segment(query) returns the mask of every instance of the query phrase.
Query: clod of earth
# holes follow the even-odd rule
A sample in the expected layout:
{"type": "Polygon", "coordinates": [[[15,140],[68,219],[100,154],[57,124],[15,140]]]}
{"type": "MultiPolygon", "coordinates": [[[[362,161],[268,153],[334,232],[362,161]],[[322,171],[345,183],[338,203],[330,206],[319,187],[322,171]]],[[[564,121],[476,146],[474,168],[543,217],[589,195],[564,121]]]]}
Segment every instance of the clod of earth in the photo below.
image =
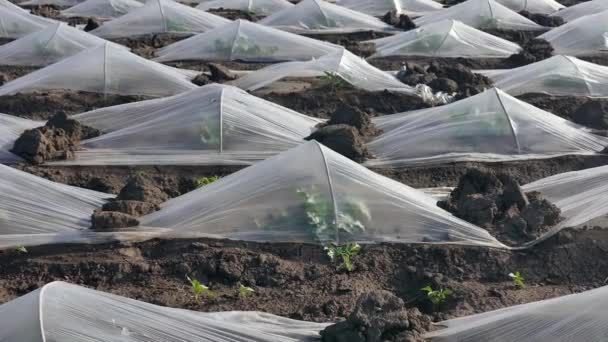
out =
{"type": "Polygon", "coordinates": [[[368,151],[361,136],[355,127],[344,124],[337,124],[335,125],[330,125],[319,128],[309,136],[304,139],[309,140],[315,140],[333,150],[348,158],[361,163],[372,156],[368,151]]]}
{"type": "Polygon", "coordinates": [[[326,123],[329,125],[346,124],[355,127],[362,137],[373,137],[380,133],[372,121],[370,115],[359,108],[342,103],[338,107],[331,115],[330,120],[326,123]]]}
{"type": "Polygon", "coordinates": [[[96,19],[92,18],[89,18],[84,28],[82,29],[86,32],[92,31],[93,30],[101,26],[102,25],[100,21],[96,19]]]}
{"type": "Polygon", "coordinates": [[[158,187],[156,186],[155,182],[140,175],[135,175],[130,178],[127,183],[119,193],[116,198],[116,200],[125,201],[134,201],[147,202],[154,205],[159,205],[169,199],[169,196],[158,187]]]}
{"type": "Polygon", "coordinates": [[[404,14],[400,14],[395,10],[391,10],[385,14],[382,18],[384,22],[395,27],[403,30],[404,31],[408,31],[416,28],[417,27],[410,17],[404,14]]]}
{"type": "Polygon", "coordinates": [[[529,19],[542,26],[549,27],[557,27],[563,25],[565,22],[563,18],[556,16],[550,16],[545,14],[535,13],[531,13],[527,11],[520,11],[519,14],[529,19]]]}
{"type": "Polygon", "coordinates": [[[553,48],[550,43],[543,39],[535,38],[528,41],[522,45],[522,49],[519,53],[511,55],[507,60],[513,67],[517,67],[529,64],[546,59],[552,57],[553,53],[553,48]]]}
{"type": "Polygon", "coordinates": [[[139,225],[139,221],[134,217],[130,215],[124,213],[113,211],[104,211],[96,210],[91,218],[91,229],[96,230],[112,230],[121,228],[134,227],[139,225]]]}

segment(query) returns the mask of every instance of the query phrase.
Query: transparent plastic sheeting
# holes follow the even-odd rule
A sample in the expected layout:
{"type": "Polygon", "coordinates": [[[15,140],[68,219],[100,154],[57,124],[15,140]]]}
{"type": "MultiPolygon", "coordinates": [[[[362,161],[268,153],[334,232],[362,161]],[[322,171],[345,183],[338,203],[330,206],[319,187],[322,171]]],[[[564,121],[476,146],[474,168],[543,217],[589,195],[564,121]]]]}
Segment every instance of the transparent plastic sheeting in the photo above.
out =
{"type": "Polygon", "coordinates": [[[535,63],[512,69],[502,70],[488,70],[479,72],[489,77],[493,81],[495,86],[514,96],[529,93],[541,93],[554,96],[575,96],[608,97],[608,67],[595,64],[572,57],[559,55],[535,63]]]}
{"type": "Polygon", "coordinates": [[[293,4],[286,0],[213,0],[211,1],[203,1],[196,8],[206,11],[212,9],[219,9],[219,8],[236,10],[267,16],[287,8],[293,7],[293,4]]]}
{"type": "Polygon", "coordinates": [[[602,54],[608,54],[608,10],[599,13],[582,17],[555,28],[539,36],[539,38],[547,40],[554,49],[554,54],[560,54],[578,56],[582,56],[602,54]]]}
{"type": "Polygon", "coordinates": [[[389,56],[413,56],[446,57],[454,58],[458,57],[479,58],[506,58],[522,49],[519,45],[476,29],[455,20],[444,20],[436,23],[431,23],[419,28],[388,37],[367,41],[375,46],[376,53],[370,58],[389,56]]]}
{"type": "Polygon", "coordinates": [[[170,0],[148,0],[144,6],[134,9],[122,16],[107,22],[95,30],[89,32],[103,38],[115,38],[164,33],[189,35],[204,32],[229,22],[229,20],[223,18],[170,0]]]}
{"type": "Polygon", "coordinates": [[[248,164],[264,159],[301,144],[321,121],[301,114],[251,95],[237,88],[225,85],[211,84],[176,96],[104,108],[73,116],[77,121],[100,130],[105,134],[81,143],[82,150],[76,152],[76,159],[58,162],[64,164],[90,165],[195,164],[248,164]]]}
{"type": "Polygon", "coordinates": [[[378,174],[324,147],[315,141],[311,141],[223,178],[211,184],[162,204],[161,210],[140,218],[142,227],[156,227],[173,229],[173,236],[203,236],[254,241],[264,241],[333,242],[339,244],[351,241],[368,242],[440,243],[505,247],[485,230],[459,219],[436,206],[436,200],[416,190],[378,174]]]}
{"type": "Polygon", "coordinates": [[[368,144],[369,150],[378,158],[367,161],[367,165],[378,167],[391,167],[412,164],[444,163],[458,161],[491,161],[542,158],[568,154],[590,154],[602,151],[608,143],[608,138],[593,135],[585,128],[528,104],[506,94],[495,88],[477,95],[443,106],[404,113],[389,115],[376,118],[374,122],[384,133],[368,144]]]}
{"type": "Polygon", "coordinates": [[[526,11],[532,13],[536,13],[541,14],[550,15],[559,10],[566,7],[555,0],[496,0],[501,4],[510,9],[516,12],[526,11]]]}
{"type": "Polygon", "coordinates": [[[17,139],[25,130],[45,125],[44,122],[34,121],[17,117],[12,115],[0,114],[0,163],[6,164],[18,162],[22,159],[9,151],[13,148],[14,143],[17,139]]]}
{"type": "Polygon", "coordinates": [[[303,0],[294,6],[283,10],[265,18],[259,22],[260,24],[273,27],[295,33],[345,33],[363,31],[395,31],[394,27],[391,26],[374,17],[343,7],[321,0],[303,0]]]}
{"type": "Polygon", "coordinates": [[[380,17],[391,11],[395,11],[400,14],[405,14],[411,17],[419,16],[443,9],[443,5],[432,0],[336,0],[336,4],[347,8],[373,16],[380,17]]]}
{"type": "Polygon", "coordinates": [[[559,10],[552,14],[552,16],[557,16],[562,18],[566,21],[569,22],[584,16],[597,14],[604,11],[608,10],[608,0],[591,0],[593,1],[582,2],[572,6],[559,10]]]}
{"type": "Polygon", "coordinates": [[[59,281],[48,284],[26,295],[13,300],[0,306],[0,315],[6,318],[0,321],[0,341],[43,342],[107,342],[111,341],[130,342],[268,342],[286,342],[309,341],[321,338],[319,332],[329,324],[298,321],[260,312],[246,311],[212,312],[208,313],[163,307],[59,281]]]}
{"type": "Polygon", "coordinates": [[[64,23],[57,22],[56,24],[48,26],[41,30],[32,33],[19,39],[0,46],[0,65],[33,66],[44,66],[49,65],[76,54],[86,49],[106,43],[107,41],[87,33],[81,30],[71,27],[64,23]]]}
{"type": "Polygon", "coordinates": [[[467,1],[444,10],[428,14],[422,17],[415,19],[414,22],[418,27],[448,19],[458,20],[465,24],[478,29],[530,30],[531,31],[538,30],[544,30],[545,28],[526,18],[508,8],[493,0],[467,0],[467,1]]]}
{"type": "Polygon", "coordinates": [[[303,77],[308,78],[325,76],[328,73],[336,75],[355,87],[370,91],[377,91],[388,90],[404,92],[414,94],[414,89],[398,80],[392,75],[374,67],[361,58],[351,53],[345,49],[340,50],[326,55],[318,59],[304,62],[299,61],[282,63],[266,67],[248,74],[236,80],[231,82],[234,86],[250,91],[262,88],[286,77],[303,77]]]}
{"type": "Polygon", "coordinates": [[[109,94],[129,95],[164,96],[172,95],[196,88],[198,87],[189,81],[195,77],[198,72],[173,68],[144,59],[113,43],[107,43],[81,52],[73,56],[9,82],[0,87],[0,96],[12,94],[58,89],[64,89],[109,94]]]}
{"type": "Polygon", "coordinates": [[[60,7],[70,7],[75,5],[82,1],[83,0],[28,0],[30,1],[20,2],[19,5],[32,6],[37,6],[50,5],[60,7]]]}
{"type": "Polygon", "coordinates": [[[66,17],[73,17],[92,18],[107,19],[116,18],[125,14],[132,10],[143,6],[143,3],[135,0],[87,0],[76,5],[61,12],[61,16],[66,17]]]}
{"type": "Polygon", "coordinates": [[[238,60],[252,62],[270,62],[291,61],[295,60],[304,61],[319,57],[342,48],[336,45],[298,35],[239,19],[209,31],[172,44],[158,50],[156,61],[197,60],[223,61],[238,60]]]}
{"type": "Polygon", "coordinates": [[[30,13],[30,11],[28,10],[26,10],[11,2],[7,0],[0,0],[0,7],[19,10],[26,13],[30,13]]]}
{"type": "Polygon", "coordinates": [[[608,326],[606,319],[608,312],[608,286],[584,292],[531,303],[518,305],[484,313],[444,321],[436,324],[447,327],[427,334],[424,337],[433,342],[447,342],[458,341],[462,342],[485,341],[509,341],[532,342],[544,341],[559,342],[574,342],[605,341],[608,334],[608,326]]]}
{"type": "Polygon", "coordinates": [[[33,15],[16,6],[2,5],[0,7],[0,38],[9,38],[16,39],[37,31],[49,25],[55,24],[57,21],[33,15]]]}

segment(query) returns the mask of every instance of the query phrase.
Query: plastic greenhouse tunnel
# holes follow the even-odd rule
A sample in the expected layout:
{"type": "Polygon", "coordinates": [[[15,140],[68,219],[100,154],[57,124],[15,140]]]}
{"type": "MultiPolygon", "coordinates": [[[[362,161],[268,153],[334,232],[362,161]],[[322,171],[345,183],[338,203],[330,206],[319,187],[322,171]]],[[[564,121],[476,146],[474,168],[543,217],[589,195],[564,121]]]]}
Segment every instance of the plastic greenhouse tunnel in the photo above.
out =
{"type": "Polygon", "coordinates": [[[105,39],[112,38],[130,37],[150,34],[158,34],[163,33],[179,35],[191,35],[207,31],[219,26],[226,24],[230,21],[224,18],[169,0],[149,0],[141,7],[134,9],[122,16],[107,22],[103,25],[89,32],[105,39]]]}
{"type": "Polygon", "coordinates": [[[321,0],[303,0],[293,7],[287,8],[263,19],[258,23],[260,24],[295,33],[344,33],[364,31],[395,31],[395,28],[383,22],[377,18],[340,6],[321,0]]]}
{"type": "Polygon", "coordinates": [[[117,18],[135,9],[143,6],[143,3],[135,0],[88,0],[81,2],[76,5],[65,10],[61,11],[61,17],[73,17],[106,19],[117,18]]]}
{"type": "Polygon", "coordinates": [[[368,149],[378,158],[367,161],[368,165],[378,167],[395,167],[418,164],[429,164],[462,161],[496,161],[544,158],[570,154],[593,154],[602,151],[608,143],[608,138],[594,135],[587,129],[521,101],[497,89],[493,88],[482,93],[447,105],[405,113],[389,115],[376,118],[375,123],[384,133],[368,144],[368,149]]]}
{"type": "Polygon", "coordinates": [[[374,44],[376,52],[370,58],[390,56],[419,56],[455,58],[459,57],[478,58],[506,58],[520,51],[521,47],[514,43],[481,31],[455,20],[444,20],[436,23],[431,23],[419,28],[415,29],[392,36],[377,39],[365,42],[374,44]]]}
{"type": "Polygon", "coordinates": [[[210,1],[203,1],[196,8],[206,11],[213,9],[217,9],[221,8],[226,9],[237,10],[258,15],[267,16],[288,8],[295,6],[290,2],[286,0],[212,0],[210,1]]]}
{"type": "Polygon", "coordinates": [[[133,342],[171,341],[190,342],[285,342],[308,341],[319,337],[319,332],[329,324],[298,321],[260,312],[250,311],[235,311],[206,313],[159,306],[63,282],[56,281],[0,306],[0,314],[12,317],[0,321],[0,341],[49,342],[106,342],[110,341],[133,342]]]}
{"type": "Polygon", "coordinates": [[[44,66],[49,65],[76,54],[87,49],[107,43],[107,41],[75,28],[71,27],[64,23],[58,22],[55,24],[11,42],[0,46],[0,65],[31,66],[44,66]]]}
{"type": "Polygon", "coordinates": [[[604,286],[596,289],[576,294],[514,306],[479,314],[448,320],[436,324],[446,328],[429,333],[425,336],[429,341],[436,342],[460,341],[464,342],[483,341],[514,341],[529,342],[546,341],[559,342],[582,341],[603,341],[608,334],[608,326],[606,319],[608,312],[608,287],[604,286]]]}
{"type": "Polygon", "coordinates": [[[63,164],[92,165],[174,165],[178,164],[245,165],[259,161],[301,144],[322,120],[309,117],[251,95],[237,88],[225,85],[212,84],[175,96],[103,108],[71,117],[84,124],[100,130],[103,135],[81,142],[81,150],[76,151],[75,159],[57,162],[63,164]]]}
{"type": "Polygon", "coordinates": [[[254,241],[308,242],[341,244],[354,241],[365,242],[438,243],[505,247],[485,230],[459,219],[436,206],[436,200],[419,191],[380,175],[324,147],[315,141],[311,141],[223,178],[211,184],[171,200],[163,204],[161,210],[140,218],[140,225],[145,228],[166,228],[174,230],[169,235],[181,237],[201,236],[254,241]]]}
{"type": "Polygon", "coordinates": [[[56,24],[56,21],[49,19],[33,15],[16,6],[4,5],[0,5],[0,38],[5,38],[16,39],[45,28],[47,26],[56,24]]]}
{"type": "Polygon", "coordinates": [[[373,16],[380,17],[391,11],[395,11],[400,14],[405,14],[411,17],[416,17],[443,9],[443,5],[432,0],[337,0],[336,4],[347,8],[373,16]]]}
{"type": "Polygon", "coordinates": [[[588,56],[604,54],[608,54],[608,9],[602,12],[582,17],[555,28],[538,37],[547,40],[554,49],[554,54],[560,54],[576,56],[588,56]]]}
{"type": "Polygon", "coordinates": [[[82,91],[105,94],[138,95],[157,97],[173,95],[198,87],[189,81],[196,76],[198,72],[173,68],[144,59],[113,43],[106,43],[96,47],[90,48],[70,57],[9,82],[0,87],[0,96],[18,93],[28,93],[44,90],[69,90],[82,91]]]}
{"type": "Polygon", "coordinates": [[[174,43],[158,50],[156,61],[164,62],[168,61],[189,60],[228,61],[236,60],[251,62],[267,62],[304,61],[321,57],[331,52],[341,49],[341,47],[333,44],[298,35],[239,19],[214,29],[174,43]]]}
{"type": "Polygon", "coordinates": [[[361,58],[344,49],[341,49],[317,59],[305,62],[289,62],[272,65],[248,74],[230,83],[244,90],[252,91],[265,87],[277,81],[287,77],[302,77],[306,78],[323,77],[329,74],[337,76],[353,86],[369,91],[375,91],[390,90],[415,94],[415,89],[401,82],[392,75],[374,67],[361,58]]]}
{"type": "Polygon", "coordinates": [[[495,86],[514,96],[529,93],[541,93],[554,96],[584,96],[601,98],[608,97],[608,67],[584,61],[575,57],[558,55],[535,63],[512,69],[479,71],[493,80],[495,86]],[[532,79],[530,75],[536,75],[532,79]]]}
{"type": "Polygon", "coordinates": [[[604,0],[593,0],[579,3],[575,5],[564,8],[552,14],[552,16],[557,16],[562,18],[567,22],[569,22],[584,16],[597,14],[604,11],[608,10],[608,1],[604,0]]]}
{"type": "Polygon", "coordinates": [[[493,0],[468,0],[444,10],[428,14],[422,17],[415,19],[414,22],[418,27],[448,19],[456,20],[475,28],[480,29],[525,30],[530,31],[545,30],[545,28],[528,19],[499,3],[493,0]]]}
{"type": "Polygon", "coordinates": [[[516,12],[526,11],[532,13],[539,14],[550,15],[559,10],[565,8],[565,6],[554,0],[496,0],[500,3],[506,7],[516,12]]]}

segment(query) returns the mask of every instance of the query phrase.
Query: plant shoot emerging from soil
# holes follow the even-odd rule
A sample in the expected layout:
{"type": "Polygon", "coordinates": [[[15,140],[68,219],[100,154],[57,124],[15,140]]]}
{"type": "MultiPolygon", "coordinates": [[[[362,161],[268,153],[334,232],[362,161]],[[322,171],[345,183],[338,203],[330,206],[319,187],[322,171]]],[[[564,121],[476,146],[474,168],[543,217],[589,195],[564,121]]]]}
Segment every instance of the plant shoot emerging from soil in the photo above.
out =
{"type": "Polygon", "coordinates": [[[509,277],[511,277],[514,285],[516,287],[519,289],[521,289],[525,288],[525,284],[524,280],[525,280],[521,275],[519,271],[518,272],[512,273],[509,274],[509,277]]]}
{"type": "Polygon", "coordinates": [[[357,243],[350,243],[343,246],[336,246],[332,245],[325,247],[327,254],[333,262],[337,258],[341,258],[342,262],[339,267],[343,267],[350,273],[354,268],[352,258],[358,254],[361,250],[361,246],[357,243]]]}
{"type": "Polygon", "coordinates": [[[26,254],[24,253],[28,253],[28,251],[25,246],[19,245],[21,246],[17,246],[15,250],[16,252],[26,254]]]}
{"type": "Polygon", "coordinates": [[[238,290],[240,299],[241,298],[247,298],[253,295],[254,291],[252,288],[242,285],[244,284],[239,283],[239,288],[238,290]]]}
{"type": "Polygon", "coordinates": [[[215,297],[215,293],[209,289],[210,288],[206,286],[201,283],[196,279],[191,279],[191,278],[187,276],[188,281],[191,283],[192,291],[193,294],[196,301],[200,300],[201,296],[209,298],[211,298],[215,297]]]}
{"type": "Polygon", "coordinates": [[[421,288],[421,291],[423,291],[427,293],[427,298],[432,302],[434,306],[438,306],[445,302],[449,296],[453,295],[453,291],[449,289],[444,289],[434,290],[430,285],[425,287],[421,288]]]}
{"type": "Polygon", "coordinates": [[[218,176],[212,176],[208,177],[204,177],[198,178],[195,180],[196,186],[197,189],[210,184],[220,179],[220,177],[218,176]]]}
{"type": "Polygon", "coordinates": [[[329,87],[331,92],[334,93],[338,90],[344,88],[348,86],[348,83],[338,74],[334,72],[329,72],[325,71],[323,76],[321,76],[321,80],[324,85],[329,87]]]}

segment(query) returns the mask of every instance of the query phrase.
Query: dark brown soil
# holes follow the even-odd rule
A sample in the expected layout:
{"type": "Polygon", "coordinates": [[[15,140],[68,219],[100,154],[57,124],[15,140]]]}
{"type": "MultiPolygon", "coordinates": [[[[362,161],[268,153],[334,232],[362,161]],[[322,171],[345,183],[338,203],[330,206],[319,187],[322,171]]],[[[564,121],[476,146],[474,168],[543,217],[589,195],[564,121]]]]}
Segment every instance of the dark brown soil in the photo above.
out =
{"type": "Polygon", "coordinates": [[[230,20],[234,20],[241,19],[253,22],[256,22],[264,18],[266,16],[257,15],[253,13],[248,12],[239,10],[231,9],[217,8],[219,9],[211,9],[206,12],[208,12],[218,16],[220,16],[230,20]]]}
{"type": "Polygon", "coordinates": [[[577,56],[577,58],[597,64],[601,65],[608,66],[608,54],[602,54],[604,55],[584,56],[577,56]]]}
{"type": "Polygon", "coordinates": [[[347,46],[352,45],[352,42],[358,42],[380,38],[390,36],[393,34],[388,33],[373,31],[360,31],[362,32],[357,32],[342,34],[301,34],[303,35],[312,38],[333,43],[338,45],[347,46]]]}
{"type": "Polygon", "coordinates": [[[537,107],[574,122],[594,129],[603,130],[608,129],[608,99],[593,99],[585,97],[565,96],[553,96],[536,93],[529,93],[518,96],[518,98],[537,107]]]}
{"type": "Polygon", "coordinates": [[[0,38],[0,45],[2,45],[10,42],[14,40],[15,39],[9,38],[0,38]]]}
{"type": "Polygon", "coordinates": [[[510,30],[490,29],[486,29],[482,30],[488,33],[502,38],[518,44],[521,46],[526,42],[540,35],[547,31],[516,31],[510,30]]]}
{"type": "Polygon", "coordinates": [[[3,75],[2,77],[5,82],[11,81],[15,79],[19,78],[39,69],[38,67],[13,66],[7,65],[0,65],[0,74],[3,75]]]}
{"type": "Polygon", "coordinates": [[[267,66],[274,64],[275,63],[261,63],[238,61],[176,61],[172,62],[168,62],[164,63],[164,64],[178,68],[183,69],[204,71],[205,72],[209,71],[208,63],[214,63],[219,64],[229,69],[234,70],[258,70],[267,66]]]}
{"type": "Polygon", "coordinates": [[[60,90],[51,90],[51,91],[22,94],[9,95],[0,97],[0,113],[11,114],[31,119],[40,119],[45,120],[54,115],[63,112],[69,115],[80,113],[98,108],[128,103],[148,99],[147,97],[137,96],[104,95],[97,93],[83,92],[60,90]]]}
{"type": "Polygon", "coordinates": [[[378,290],[386,290],[402,298],[407,307],[418,307],[422,312],[434,314],[436,319],[459,316],[582,291],[603,285],[608,271],[608,260],[604,257],[608,244],[607,233],[603,230],[564,232],[528,250],[512,252],[486,248],[421,245],[367,245],[354,259],[354,271],[348,274],[329,261],[321,246],[276,243],[266,244],[211,240],[154,240],[142,243],[94,245],[60,245],[28,248],[27,254],[8,251],[0,255],[0,302],[6,302],[54,280],[62,280],[161,305],[204,311],[245,310],[260,310],[292,318],[323,322],[350,315],[360,294],[378,290]],[[436,313],[420,289],[426,285],[452,289],[454,294],[436,313]],[[216,298],[203,298],[200,302],[194,301],[185,276],[195,277],[217,294],[216,298]],[[523,289],[516,289],[507,275],[512,272],[520,272],[528,285],[523,289]],[[238,282],[255,290],[250,298],[238,297],[238,282]]]}
{"type": "Polygon", "coordinates": [[[505,58],[486,58],[482,59],[466,58],[444,58],[420,56],[393,56],[389,57],[383,57],[368,59],[367,62],[372,65],[382,70],[399,70],[404,63],[409,62],[426,66],[433,62],[438,62],[442,64],[461,64],[473,70],[484,69],[508,69],[514,67],[516,67],[505,58]]]}
{"type": "Polygon", "coordinates": [[[190,37],[186,35],[164,34],[149,34],[132,37],[110,39],[111,41],[129,47],[133,53],[148,59],[155,57],[155,50],[166,46],[178,41],[188,38],[190,37]]]}

